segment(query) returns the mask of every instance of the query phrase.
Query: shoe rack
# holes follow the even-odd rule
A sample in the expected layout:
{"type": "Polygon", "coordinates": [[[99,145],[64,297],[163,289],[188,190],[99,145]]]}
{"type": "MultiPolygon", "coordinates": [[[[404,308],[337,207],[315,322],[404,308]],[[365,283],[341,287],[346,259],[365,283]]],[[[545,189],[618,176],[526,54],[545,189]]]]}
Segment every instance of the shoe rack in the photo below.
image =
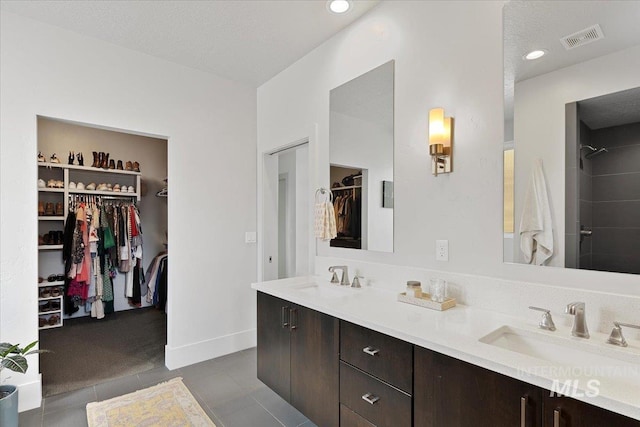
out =
{"type": "Polygon", "coordinates": [[[38,305],[39,329],[63,327],[63,292],[64,280],[57,280],[49,282],[46,277],[52,274],[59,275],[64,273],[64,264],[62,258],[62,232],[64,228],[65,220],[69,212],[69,198],[73,195],[87,195],[114,196],[118,198],[140,201],[141,177],[141,172],[113,169],[105,169],[83,166],[54,163],[38,162],[38,178],[44,180],[45,184],[50,180],[63,182],[61,188],[38,188],[39,211],[38,215],[39,257],[39,267],[40,275],[45,277],[44,281],[38,283],[38,305]],[[70,181],[75,183],[82,182],[85,186],[91,183],[105,183],[132,186],[136,190],[132,193],[124,192],[104,191],[69,188],[70,181]],[[54,237],[45,244],[39,240],[43,234],[54,237]],[[40,203],[44,205],[53,204],[53,214],[47,209],[41,210],[40,203]],[[55,205],[62,203],[62,215],[55,211],[55,205]]]}

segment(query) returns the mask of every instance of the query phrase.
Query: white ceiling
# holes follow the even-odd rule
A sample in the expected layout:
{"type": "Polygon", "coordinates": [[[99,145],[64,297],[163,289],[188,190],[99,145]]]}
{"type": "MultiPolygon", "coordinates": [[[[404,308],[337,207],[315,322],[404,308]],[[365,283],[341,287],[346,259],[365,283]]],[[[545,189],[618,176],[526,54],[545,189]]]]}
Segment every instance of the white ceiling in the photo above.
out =
{"type": "Polygon", "coordinates": [[[513,93],[514,83],[640,44],[640,1],[531,1],[512,0],[504,6],[505,117],[512,117],[513,93]],[[562,46],[560,39],[595,24],[599,24],[604,34],[604,39],[569,50],[562,46]],[[544,57],[533,61],[522,60],[523,55],[534,49],[543,49],[548,52],[544,57]]]}
{"type": "Polygon", "coordinates": [[[636,88],[628,90],[593,98],[578,102],[579,106],[579,118],[592,130],[640,122],[640,88],[636,88]]]}
{"type": "Polygon", "coordinates": [[[350,11],[343,15],[330,14],[327,10],[325,0],[278,0],[140,1],[24,1],[9,1],[1,0],[1,9],[115,44],[257,87],[265,82],[361,16],[380,2],[380,0],[354,0],[350,11]]]}

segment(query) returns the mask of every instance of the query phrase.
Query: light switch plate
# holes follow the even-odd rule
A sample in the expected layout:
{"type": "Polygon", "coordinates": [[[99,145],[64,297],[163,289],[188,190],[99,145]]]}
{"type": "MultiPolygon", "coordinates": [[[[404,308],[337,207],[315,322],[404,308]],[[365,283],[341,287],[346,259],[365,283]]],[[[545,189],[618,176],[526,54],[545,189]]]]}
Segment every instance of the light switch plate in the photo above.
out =
{"type": "Polygon", "coordinates": [[[447,261],[449,260],[448,255],[448,240],[436,240],[436,260],[441,261],[447,261]]]}
{"type": "Polygon", "coordinates": [[[245,235],[245,243],[256,243],[257,239],[257,237],[256,232],[246,232],[245,235]]]}

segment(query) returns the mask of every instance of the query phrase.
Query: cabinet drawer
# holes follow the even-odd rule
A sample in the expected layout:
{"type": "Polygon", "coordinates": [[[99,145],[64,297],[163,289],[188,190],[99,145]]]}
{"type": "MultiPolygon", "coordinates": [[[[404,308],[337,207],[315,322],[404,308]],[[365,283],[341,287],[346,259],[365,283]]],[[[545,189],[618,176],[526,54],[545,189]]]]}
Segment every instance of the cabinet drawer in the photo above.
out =
{"type": "Polygon", "coordinates": [[[341,340],[340,349],[341,359],[382,380],[412,395],[413,346],[411,344],[366,328],[342,321],[341,326],[341,340]]]}
{"type": "Polygon", "coordinates": [[[343,427],[377,427],[344,405],[342,403],[340,406],[340,426],[343,427]]]}
{"type": "Polygon", "coordinates": [[[373,424],[379,427],[410,427],[412,418],[412,398],[405,393],[341,361],[340,366],[340,402],[373,424]]]}

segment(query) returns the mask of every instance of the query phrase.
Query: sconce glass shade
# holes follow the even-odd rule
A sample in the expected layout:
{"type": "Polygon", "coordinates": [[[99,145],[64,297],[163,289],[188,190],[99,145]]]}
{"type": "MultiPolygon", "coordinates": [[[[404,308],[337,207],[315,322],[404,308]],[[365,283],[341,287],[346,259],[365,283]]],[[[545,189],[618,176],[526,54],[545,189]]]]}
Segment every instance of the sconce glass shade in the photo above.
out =
{"type": "Polygon", "coordinates": [[[438,144],[444,144],[445,135],[444,118],[444,108],[434,108],[429,111],[429,145],[438,144]]]}

